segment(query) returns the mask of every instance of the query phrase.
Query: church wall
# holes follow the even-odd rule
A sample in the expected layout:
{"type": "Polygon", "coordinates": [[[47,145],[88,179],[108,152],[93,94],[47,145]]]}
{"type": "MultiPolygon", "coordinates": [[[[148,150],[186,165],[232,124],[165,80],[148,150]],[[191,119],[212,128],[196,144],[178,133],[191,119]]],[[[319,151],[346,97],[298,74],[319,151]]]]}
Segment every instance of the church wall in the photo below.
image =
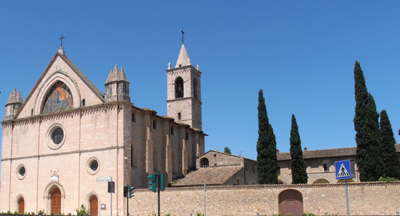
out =
{"type": "Polygon", "coordinates": [[[2,161],[1,164],[1,179],[0,203],[0,211],[3,211],[9,208],[9,203],[10,183],[10,167],[11,161],[7,160],[8,161],[2,161]]]}
{"type": "MultiPolygon", "coordinates": [[[[39,154],[49,154],[66,152],[75,151],[79,150],[79,142],[80,144],[79,135],[79,119],[78,115],[64,115],[60,116],[50,116],[46,118],[42,118],[42,123],[36,123],[36,127],[39,127],[40,134],[39,135],[39,154]],[[61,125],[64,131],[65,140],[61,147],[57,149],[53,149],[49,148],[50,138],[51,140],[49,130],[56,125],[61,125]]],[[[35,152],[37,155],[37,150],[35,152]]]]}
{"type": "Polygon", "coordinates": [[[132,169],[132,183],[135,187],[139,188],[147,186],[146,163],[146,141],[145,143],[146,135],[143,129],[144,124],[143,120],[143,113],[134,109],[135,118],[135,122],[132,122],[131,127],[132,127],[131,134],[131,140],[133,144],[134,148],[134,166],[132,169]]]}
{"type": "Polygon", "coordinates": [[[14,124],[13,139],[13,145],[12,149],[13,153],[12,152],[13,157],[23,157],[28,156],[37,155],[38,149],[38,123],[28,122],[24,121],[26,122],[21,122],[14,124]]]}
{"type": "Polygon", "coordinates": [[[3,123],[3,128],[2,126],[3,131],[2,136],[2,159],[7,158],[8,158],[11,156],[11,152],[12,134],[12,128],[11,124],[3,123]]]}
{"type": "MultiPolygon", "coordinates": [[[[290,189],[299,191],[302,195],[304,212],[320,215],[327,213],[330,215],[347,215],[345,192],[344,184],[323,184],[321,185],[252,185],[230,186],[207,186],[207,215],[232,215],[243,216],[265,215],[270,215],[279,213],[279,194],[283,191],[290,189]]],[[[400,210],[400,203],[398,200],[400,193],[400,183],[372,183],[359,183],[349,184],[350,215],[394,215],[400,210]]],[[[204,187],[187,187],[183,188],[167,188],[161,194],[161,215],[169,214],[174,215],[196,215],[197,212],[204,213],[204,187]]],[[[146,189],[140,189],[135,191],[135,197],[129,201],[130,215],[136,216],[151,215],[157,212],[157,201],[156,194],[146,189]]]]}

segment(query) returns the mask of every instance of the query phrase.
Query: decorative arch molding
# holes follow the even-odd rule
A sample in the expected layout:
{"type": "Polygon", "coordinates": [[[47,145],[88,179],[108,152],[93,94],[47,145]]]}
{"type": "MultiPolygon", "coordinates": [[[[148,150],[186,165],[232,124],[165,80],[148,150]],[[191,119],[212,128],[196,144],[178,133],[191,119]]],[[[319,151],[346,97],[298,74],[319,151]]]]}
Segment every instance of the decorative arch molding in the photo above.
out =
{"type": "Polygon", "coordinates": [[[81,98],[81,94],[76,81],[65,72],[61,71],[56,71],[47,78],[42,85],[38,88],[39,90],[38,94],[36,96],[33,109],[33,114],[36,115],[40,115],[43,107],[43,101],[49,91],[53,86],[56,82],[60,81],[67,85],[70,90],[73,97],[73,104],[74,108],[79,107],[80,107],[81,98]]]}
{"type": "Polygon", "coordinates": [[[88,208],[90,212],[90,199],[92,196],[96,196],[98,201],[98,212],[100,216],[101,208],[101,203],[102,203],[100,199],[100,196],[94,191],[93,191],[89,193],[88,194],[85,199],[85,205],[87,210],[88,208]]]}
{"type": "Polygon", "coordinates": [[[65,191],[63,187],[59,182],[53,181],[46,186],[44,191],[43,198],[45,201],[46,205],[45,210],[46,214],[50,215],[51,213],[51,197],[52,191],[56,188],[58,188],[60,190],[61,194],[61,212],[64,212],[64,202],[66,195],[65,196],[65,191]]]}
{"type": "Polygon", "coordinates": [[[312,183],[315,184],[329,184],[330,183],[327,179],[323,178],[320,178],[316,180],[312,183]]]}
{"type": "Polygon", "coordinates": [[[19,202],[20,198],[23,198],[24,200],[24,206],[26,201],[25,198],[22,194],[20,194],[18,195],[17,196],[14,201],[15,211],[19,212],[19,202]]]}

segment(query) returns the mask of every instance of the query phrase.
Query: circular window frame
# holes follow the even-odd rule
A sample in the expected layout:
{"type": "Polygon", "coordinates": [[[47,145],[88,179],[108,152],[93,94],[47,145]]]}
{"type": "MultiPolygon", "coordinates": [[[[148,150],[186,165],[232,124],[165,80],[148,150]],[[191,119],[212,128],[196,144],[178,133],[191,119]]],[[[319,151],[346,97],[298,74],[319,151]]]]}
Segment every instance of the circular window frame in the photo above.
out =
{"type": "Polygon", "coordinates": [[[100,169],[100,161],[99,159],[95,157],[91,157],[87,162],[86,167],[87,171],[90,175],[94,175],[98,173],[100,169]],[[98,165],[97,169],[94,172],[91,168],[91,166],[90,166],[93,161],[97,160],[95,161],[97,161],[98,165]]]}
{"type": "Polygon", "coordinates": [[[47,132],[47,143],[49,148],[55,150],[61,148],[64,143],[65,143],[66,137],[66,131],[64,127],[61,124],[57,123],[50,126],[47,132]],[[63,130],[63,137],[62,141],[58,144],[56,144],[53,142],[52,135],[56,129],[57,129],[60,128],[63,130]]]}
{"type": "Polygon", "coordinates": [[[17,166],[16,171],[16,175],[19,180],[23,180],[27,175],[27,170],[24,164],[21,164],[17,166]],[[20,173],[20,169],[21,169],[24,168],[25,170],[25,174],[22,176],[20,173]]]}

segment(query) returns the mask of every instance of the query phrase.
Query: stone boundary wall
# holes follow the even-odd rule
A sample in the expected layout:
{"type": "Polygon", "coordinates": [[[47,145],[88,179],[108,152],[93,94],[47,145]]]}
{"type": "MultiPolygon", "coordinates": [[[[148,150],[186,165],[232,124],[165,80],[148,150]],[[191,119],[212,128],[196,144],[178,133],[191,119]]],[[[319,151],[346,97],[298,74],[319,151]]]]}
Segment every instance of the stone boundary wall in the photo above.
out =
{"type": "MultiPolygon", "coordinates": [[[[303,204],[304,212],[320,215],[327,213],[331,215],[347,215],[345,188],[345,184],[321,184],[313,185],[308,184],[304,185],[254,185],[232,186],[207,186],[207,216],[214,216],[235,215],[240,216],[256,216],[258,212],[262,215],[266,214],[270,215],[279,213],[279,195],[283,190],[291,189],[299,191],[303,197],[303,204]]],[[[350,215],[396,215],[396,212],[400,212],[400,182],[385,183],[379,182],[371,182],[367,183],[353,183],[349,184],[350,215]]],[[[178,215],[195,216],[197,212],[204,213],[204,187],[186,187],[166,188],[166,190],[161,192],[161,215],[171,214],[173,216],[178,215]]],[[[129,212],[131,216],[141,216],[152,215],[157,212],[157,194],[147,189],[137,189],[129,204],[129,212]]]]}

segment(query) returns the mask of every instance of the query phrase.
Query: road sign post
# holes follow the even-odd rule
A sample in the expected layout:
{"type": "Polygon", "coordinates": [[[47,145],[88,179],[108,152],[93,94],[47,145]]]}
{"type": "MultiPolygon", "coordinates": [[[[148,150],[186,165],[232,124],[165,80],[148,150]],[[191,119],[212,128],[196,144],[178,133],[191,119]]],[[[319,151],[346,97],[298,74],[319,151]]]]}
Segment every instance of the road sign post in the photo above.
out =
{"type": "Polygon", "coordinates": [[[336,179],[339,180],[345,180],[346,202],[347,200],[347,215],[350,216],[349,201],[348,192],[348,188],[347,179],[351,179],[351,173],[352,173],[350,164],[350,160],[346,160],[342,161],[336,161],[335,164],[335,169],[336,179]]]}

